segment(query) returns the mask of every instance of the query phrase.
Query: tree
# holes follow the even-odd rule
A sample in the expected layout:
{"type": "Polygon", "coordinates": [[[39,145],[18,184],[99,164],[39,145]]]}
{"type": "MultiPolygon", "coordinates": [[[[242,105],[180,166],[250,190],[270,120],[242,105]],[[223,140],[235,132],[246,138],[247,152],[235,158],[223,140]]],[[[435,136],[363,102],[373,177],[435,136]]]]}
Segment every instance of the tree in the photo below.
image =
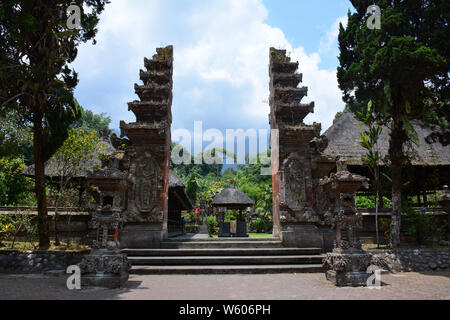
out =
{"type": "Polygon", "coordinates": [[[352,106],[359,104],[364,106],[372,100],[375,120],[390,129],[389,157],[392,181],[392,245],[397,248],[400,244],[400,222],[402,207],[402,167],[408,159],[405,153],[407,144],[415,141],[417,137],[410,120],[418,119],[426,123],[434,122],[448,110],[443,110],[449,98],[449,71],[448,48],[449,26],[448,21],[450,4],[445,1],[418,1],[378,0],[377,5],[382,9],[381,22],[381,29],[370,30],[366,24],[368,17],[367,8],[374,3],[369,0],[350,0],[357,12],[348,14],[348,24],[345,29],[341,23],[339,33],[340,63],[337,74],[339,86],[344,93],[343,98],[345,102],[352,106]]]}
{"type": "Polygon", "coordinates": [[[0,117],[0,157],[23,157],[26,164],[28,165],[32,163],[33,153],[32,147],[33,139],[31,126],[27,123],[23,123],[23,120],[18,113],[13,110],[8,110],[4,115],[0,117]]]}
{"type": "Polygon", "coordinates": [[[367,154],[361,156],[361,160],[368,168],[373,177],[373,185],[375,192],[375,199],[376,213],[375,217],[376,235],[376,242],[379,247],[378,219],[378,214],[380,195],[382,201],[383,197],[381,191],[382,187],[381,183],[379,166],[382,159],[378,147],[378,141],[382,128],[373,118],[372,111],[372,102],[369,101],[367,108],[358,113],[359,116],[368,127],[368,129],[360,134],[360,145],[367,150],[367,154]]]}
{"type": "Polygon", "coordinates": [[[41,247],[48,247],[50,243],[45,188],[44,164],[58,148],[66,138],[69,125],[81,115],[73,96],[73,91],[78,82],[77,73],[69,68],[69,64],[73,62],[77,55],[77,46],[95,37],[99,14],[103,11],[107,0],[3,0],[0,5],[0,110],[15,110],[33,126],[33,144],[35,171],[35,189],[38,211],[39,242],[41,247]],[[68,29],[67,22],[69,16],[66,10],[73,3],[81,9],[90,9],[89,12],[81,10],[81,29],[68,29]]]}
{"type": "Polygon", "coordinates": [[[111,135],[111,130],[109,126],[111,122],[111,118],[104,113],[96,114],[90,110],[82,109],[81,107],[82,111],[80,119],[75,122],[71,127],[74,128],[81,128],[87,130],[92,130],[96,132],[99,137],[103,138],[107,138],[111,135]]]}

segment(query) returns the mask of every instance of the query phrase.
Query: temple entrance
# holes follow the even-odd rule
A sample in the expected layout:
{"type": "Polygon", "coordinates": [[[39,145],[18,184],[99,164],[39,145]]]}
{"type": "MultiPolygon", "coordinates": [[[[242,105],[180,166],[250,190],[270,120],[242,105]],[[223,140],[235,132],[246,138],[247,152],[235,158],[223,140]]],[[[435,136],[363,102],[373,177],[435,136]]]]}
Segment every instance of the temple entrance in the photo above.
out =
{"type": "MultiPolygon", "coordinates": [[[[297,72],[298,63],[292,63],[284,50],[270,49],[270,110],[272,181],[266,186],[273,204],[266,211],[272,211],[272,232],[270,237],[262,238],[249,237],[245,216],[253,210],[256,204],[247,194],[232,185],[223,189],[215,195],[208,210],[212,210],[206,220],[209,235],[186,235],[182,212],[200,209],[187,197],[193,190],[189,184],[189,193],[174,172],[170,172],[172,104],[173,47],[159,48],[152,59],[144,59],[145,71],[139,71],[143,85],[134,85],[140,101],[129,102],[129,108],[136,116],[136,123],[120,122],[121,138],[115,138],[119,149],[111,163],[125,188],[112,199],[115,210],[121,211],[124,224],[119,236],[121,248],[129,257],[136,273],[162,273],[299,272],[322,272],[322,252],[330,250],[335,237],[329,226],[325,224],[326,194],[318,181],[335,167],[335,161],[322,155],[327,143],[325,138],[320,136],[321,124],[305,125],[302,120],[314,109],[314,103],[305,104],[299,103],[307,93],[307,87],[297,88],[303,77],[297,72]],[[211,232],[211,220],[216,220],[219,231],[216,237],[211,232]],[[227,221],[230,212],[237,214],[227,221]],[[177,237],[169,237],[177,233],[183,233],[177,237]]],[[[265,206],[260,200],[257,206],[265,206]]]]}

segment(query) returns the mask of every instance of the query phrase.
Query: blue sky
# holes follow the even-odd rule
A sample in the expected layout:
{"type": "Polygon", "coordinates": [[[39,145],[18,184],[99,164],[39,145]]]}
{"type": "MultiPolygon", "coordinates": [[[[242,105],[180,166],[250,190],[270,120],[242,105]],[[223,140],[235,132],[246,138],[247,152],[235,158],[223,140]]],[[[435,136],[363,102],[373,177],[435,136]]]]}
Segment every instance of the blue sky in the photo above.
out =
{"type": "Polygon", "coordinates": [[[346,15],[351,5],[349,1],[339,0],[171,0],[112,0],[101,16],[98,28],[97,45],[89,43],[80,46],[78,57],[73,66],[79,74],[80,82],[74,94],[83,107],[98,113],[105,112],[112,117],[111,128],[118,128],[120,119],[132,123],[135,119],[125,103],[137,99],[134,90],[134,83],[139,83],[139,69],[143,69],[143,58],[153,56],[156,47],[174,44],[174,96],[172,109],[173,117],[172,130],[181,129],[193,130],[194,121],[203,120],[203,129],[216,128],[225,133],[225,129],[268,129],[268,58],[270,46],[287,49],[293,61],[299,61],[304,78],[303,85],[309,86],[309,92],[302,102],[316,101],[316,111],[306,119],[306,123],[321,122],[323,130],[329,127],[336,112],[343,109],[341,93],[337,86],[336,73],[338,49],[337,44],[338,22],[346,22],[346,15]]]}

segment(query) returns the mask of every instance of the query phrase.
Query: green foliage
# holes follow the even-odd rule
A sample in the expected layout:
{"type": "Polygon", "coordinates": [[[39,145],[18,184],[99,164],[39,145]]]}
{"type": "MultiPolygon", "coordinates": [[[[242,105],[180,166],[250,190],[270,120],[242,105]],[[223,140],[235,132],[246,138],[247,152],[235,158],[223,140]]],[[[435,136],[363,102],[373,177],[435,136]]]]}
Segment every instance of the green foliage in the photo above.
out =
{"type": "MultiPolygon", "coordinates": [[[[237,188],[246,193],[255,203],[253,210],[259,214],[261,229],[268,232],[272,227],[272,197],[271,176],[265,176],[261,175],[261,169],[263,166],[260,161],[262,155],[254,155],[252,156],[246,156],[246,162],[257,162],[253,164],[238,165],[237,169],[229,168],[221,173],[222,165],[193,165],[195,164],[187,165],[182,164],[176,165],[171,161],[171,167],[186,185],[186,191],[193,203],[205,202],[206,204],[211,203],[216,195],[233,184],[237,188]]],[[[238,211],[230,210],[224,215],[225,222],[238,219],[238,211]]],[[[233,154],[223,149],[216,149],[211,155],[226,155],[230,157],[237,157],[233,154]]],[[[172,143],[172,149],[177,146],[180,156],[187,155],[191,157],[187,150],[172,143]]],[[[271,156],[269,151],[266,156],[271,156]]]]}
{"type": "Polygon", "coordinates": [[[196,173],[191,173],[188,178],[188,180],[186,186],[186,193],[190,199],[193,203],[196,203],[197,199],[197,194],[199,187],[197,181],[197,177],[196,173]]]}
{"type": "MultiPolygon", "coordinates": [[[[356,196],[355,201],[355,207],[358,208],[375,208],[375,196],[356,196]]],[[[390,199],[386,197],[383,197],[384,208],[392,208],[392,203],[390,199]]]]}
{"type": "Polygon", "coordinates": [[[215,234],[216,226],[217,228],[218,224],[216,217],[213,215],[211,215],[206,218],[206,219],[208,231],[208,235],[211,237],[215,234]]]}
{"type": "Polygon", "coordinates": [[[0,157],[23,157],[25,162],[27,165],[31,164],[33,156],[32,153],[32,145],[33,141],[32,134],[32,129],[30,125],[22,119],[16,111],[12,110],[7,110],[3,116],[0,116],[0,157]]]}
{"type": "Polygon", "coordinates": [[[394,2],[389,0],[379,0],[376,4],[382,9],[381,30],[369,30],[366,24],[368,15],[366,11],[371,2],[363,0],[356,0],[351,2],[357,11],[348,15],[348,23],[345,29],[341,24],[339,33],[340,63],[338,70],[338,82],[344,93],[344,100],[353,106],[359,103],[365,106],[371,99],[374,104],[374,110],[380,119],[388,120],[392,118],[401,121],[406,128],[410,127],[409,120],[417,118],[424,118],[425,114],[431,110],[424,105],[425,98],[435,101],[446,101],[448,97],[448,69],[449,69],[447,36],[449,32],[448,17],[448,5],[441,1],[431,4],[427,1],[394,2]]]}
{"type": "Polygon", "coordinates": [[[266,217],[257,217],[255,220],[250,223],[250,229],[255,232],[258,233],[266,233],[271,231],[272,229],[272,221],[266,217]]]}
{"type": "Polygon", "coordinates": [[[434,238],[443,239],[447,228],[447,222],[443,222],[439,223],[436,217],[428,215],[409,207],[407,210],[407,214],[403,221],[404,221],[405,233],[406,234],[414,237],[419,245],[430,243],[434,238]]]}
{"type": "Polygon", "coordinates": [[[175,164],[171,156],[170,165],[171,169],[184,181],[192,175],[204,177],[208,176],[212,177],[216,177],[220,176],[223,165],[219,160],[212,164],[208,164],[204,161],[206,156],[210,156],[213,158],[222,159],[220,156],[227,153],[225,149],[214,148],[198,154],[195,157],[190,154],[188,150],[184,148],[180,145],[172,143],[171,147],[171,151],[178,152],[178,154],[181,158],[186,159],[187,163],[175,164]],[[202,164],[196,164],[196,159],[202,164]]]}
{"type": "Polygon", "coordinates": [[[11,249],[13,249],[17,238],[20,235],[26,238],[27,241],[34,246],[34,243],[37,238],[38,233],[36,224],[33,222],[33,218],[31,214],[27,211],[19,211],[14,214],[9,215],[7,214],[0,215],[0,241],[9,239],[11,242],[11,249]]]}
{"type": "Polygon", "coordinates": [[[18,158],[0,158],[0,205],[5,206],[15,206],[23,204],[28,204],[30,193],[33,187],[32,180],[21,174],[26,167],[22,159],[18,158]]]}
{"type": "Polygon", "coordinates": [[[102,154],[101,150],[105,148],[95,131],[90,131],[81,128],[77,129],[70,129],[69,132],[68,137],[53,156],[48,163],[49,170],[51,168],[51,177],[57,177],[64,187],[69,182],[69,180],[82,171],[87,163],[92,161],[97,154],[102,154]]]}
{"type": "Polygon", "coordinates": [[[227,210],[227,211],[224,216],[224,222],[229,222],[233,220],[237,220],[238,214],[238,212],[234,210],[227,210]]]}
{"type": "Polygon", "coordinates": [[[81,118],[72,124],[72,128],[79,128],[83,129],[87,131],[95,131],[99,137],[103,138],[107,138],[111,133],[109,126],[111,122],[111,118],[104,113],[96,114],[90,110],[82,109],[81,118]]]}

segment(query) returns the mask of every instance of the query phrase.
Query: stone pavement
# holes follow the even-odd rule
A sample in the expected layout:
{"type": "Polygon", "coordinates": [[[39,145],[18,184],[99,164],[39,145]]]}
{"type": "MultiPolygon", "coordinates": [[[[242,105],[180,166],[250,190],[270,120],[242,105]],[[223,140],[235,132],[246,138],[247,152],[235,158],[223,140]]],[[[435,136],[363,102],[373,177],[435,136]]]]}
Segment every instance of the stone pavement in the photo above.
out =
{"type": "Polygon", "coordinates": [[[273,274],[251,275],[131,275],[126,288],[114,290],[95,288],[89,288],[78,291],[69,291],[65,285],[67,276],[20,275],[0,275],[0,299],[59,299],[68,300],[72,299],[89,300],[102,299],[195,300],[303,300],[341,299],[346,300],[360,300],[423,299],[450,300],[450,271],[444,272],[382,274],[383,285],[381,289],[355,288],[339,288],[326,281],[324,274],[273,274]]]}

